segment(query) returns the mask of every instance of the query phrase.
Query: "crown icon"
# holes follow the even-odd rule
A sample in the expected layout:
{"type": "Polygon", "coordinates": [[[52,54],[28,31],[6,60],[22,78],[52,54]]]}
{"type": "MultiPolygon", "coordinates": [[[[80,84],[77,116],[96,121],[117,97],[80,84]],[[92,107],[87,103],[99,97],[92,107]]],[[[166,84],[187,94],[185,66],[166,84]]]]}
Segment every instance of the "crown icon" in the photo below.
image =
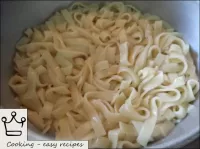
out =
{"type": "Polygon", "coordinates": [[[21,136],[22,134],[21,128],[22,128],[24,123],[26,120],[26,118],[24,117],[21,118],[21,121],[16,120],[16,112],[14,111],[12,111],[11,114],[12,117],[10,121],[9,120],[8,122],[6,117],[2,117],[2,119],[1,119],[4,124],[5,130],[5,134],[8,136],[21,136]],[[13,127],[14,125],[12,125],[11,127],[11,122],[12,124],[14,123],[18,123],[16,124],[15,125],[15,127],[13,127]]]}

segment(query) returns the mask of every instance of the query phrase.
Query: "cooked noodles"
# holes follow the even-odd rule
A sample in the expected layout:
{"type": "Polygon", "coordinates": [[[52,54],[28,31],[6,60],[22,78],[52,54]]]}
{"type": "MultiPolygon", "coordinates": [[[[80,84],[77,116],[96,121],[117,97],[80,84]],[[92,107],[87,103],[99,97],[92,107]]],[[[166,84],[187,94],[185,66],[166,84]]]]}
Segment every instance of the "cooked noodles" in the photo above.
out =
{"type": "Polygon", "coordinates": [[[189,45],[181,38],[180,34],[176,32],[163,21],[159,17],[148,14],[143,14],[134,7],[120,2],[114,2],[103,5],[82,3],[76,2],[69,8],[57,12],[43,24],[36,27],[27,29],[24,36],[16,45],[17,50],[14,59],[16,73],[10,78],[9,85],[15,93],[21,104],[28,109],[28,117],[30,121],[44,133],[51,132],[55,132],[55,138],[59,140],[89,140],[90,147],[117,148],[137,148],[141,146],[146,146],[148,142],[157,140],[167,135],[174,128],[176,121],[184,118],[191,107],[191,102],[195,100],[195,96],[199,89],[199,84],[192,59],[189,52],[189,45]]]}

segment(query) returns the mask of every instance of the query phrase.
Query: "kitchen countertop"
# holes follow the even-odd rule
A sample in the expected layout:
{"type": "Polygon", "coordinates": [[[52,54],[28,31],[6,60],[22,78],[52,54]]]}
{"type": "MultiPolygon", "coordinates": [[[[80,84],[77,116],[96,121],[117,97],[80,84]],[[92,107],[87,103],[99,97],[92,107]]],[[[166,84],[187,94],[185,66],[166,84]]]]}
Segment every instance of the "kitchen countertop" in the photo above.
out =
{"type": "Polygon", "coordinates": [[[194,148],[200,148],[199,143],[200,141],[199,140],[200,138],[197,138],[196,140],[183,147],[183,149],[194,148]]]}

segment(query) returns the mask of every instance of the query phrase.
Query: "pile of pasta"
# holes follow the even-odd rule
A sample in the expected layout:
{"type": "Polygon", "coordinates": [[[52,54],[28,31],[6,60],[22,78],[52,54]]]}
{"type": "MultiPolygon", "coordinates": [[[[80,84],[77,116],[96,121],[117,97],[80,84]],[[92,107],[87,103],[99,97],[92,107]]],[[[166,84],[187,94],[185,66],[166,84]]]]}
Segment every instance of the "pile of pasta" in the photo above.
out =
{"type": "Polygon", "coordinates": [[[175,30],[166,23],[156,16],[148,14],[143,14],[133,6],[119,2],[115,2],[102,4],[90,4],[77,2],[72,4],[68,9],[64,9],[56,13],[43,24],[26,30],[24,37],[16,44],[17,51],[14,58],[16,74],[9,80],[9,85],[16,94],[16,100],[24,107],[28,109],[28,120],[44,133],[54,132],[56,140],[89,140],[89,147],[112,148],[137,148],[141,146],[146,146],[148,142],[154,141],[168,135],[169,133],[180,120],[184,118],[193,106],[191,102],[195,100],[195,96],[198,92],[199,88],[199,84],[192,58],[189,52],[189,46],[175,30]]]}

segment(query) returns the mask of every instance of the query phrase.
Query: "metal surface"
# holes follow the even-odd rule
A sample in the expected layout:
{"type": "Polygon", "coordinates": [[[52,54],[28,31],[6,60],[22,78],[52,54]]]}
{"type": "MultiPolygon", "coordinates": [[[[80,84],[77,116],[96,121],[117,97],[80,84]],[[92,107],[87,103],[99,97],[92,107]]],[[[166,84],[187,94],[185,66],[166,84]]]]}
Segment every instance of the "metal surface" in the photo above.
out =
{"type": "MultiPolygon", "coordinates": [[[[15,48],[14,47],[16,42],[22,34],[22,32],[25,28],[34,26],[41,23],[51,15],[55,11],[65,7],[69,4],[69,1],[15,1],[1,2],[1,105],[5,108],[16,108],[18,107],[17,103],[13,100],[13,96],[7,84],[10,77],[12,73],[12,57],[14,53],[15,48]]],[[[199,6],[197,2],[193,1],[133,1],[132,3],[137,7],[144,12],[148,12],[159,16],[173,26],[178,32],[182,33],[185,40],[190,44],[193,51],[194,60],[198,65],[199,61],[199,6]]],[[[168,136],[161,140],[154,143],[149,146],[151,148],[179,147],[188,143],[199,135],[199,99],[194,103],[196,108],[180,123],[177,126],[168,136]]],[[[44,140],[53,139],[53,136],[44,136],[32,126],[29,123],[29,140],[44,140]]]]}

